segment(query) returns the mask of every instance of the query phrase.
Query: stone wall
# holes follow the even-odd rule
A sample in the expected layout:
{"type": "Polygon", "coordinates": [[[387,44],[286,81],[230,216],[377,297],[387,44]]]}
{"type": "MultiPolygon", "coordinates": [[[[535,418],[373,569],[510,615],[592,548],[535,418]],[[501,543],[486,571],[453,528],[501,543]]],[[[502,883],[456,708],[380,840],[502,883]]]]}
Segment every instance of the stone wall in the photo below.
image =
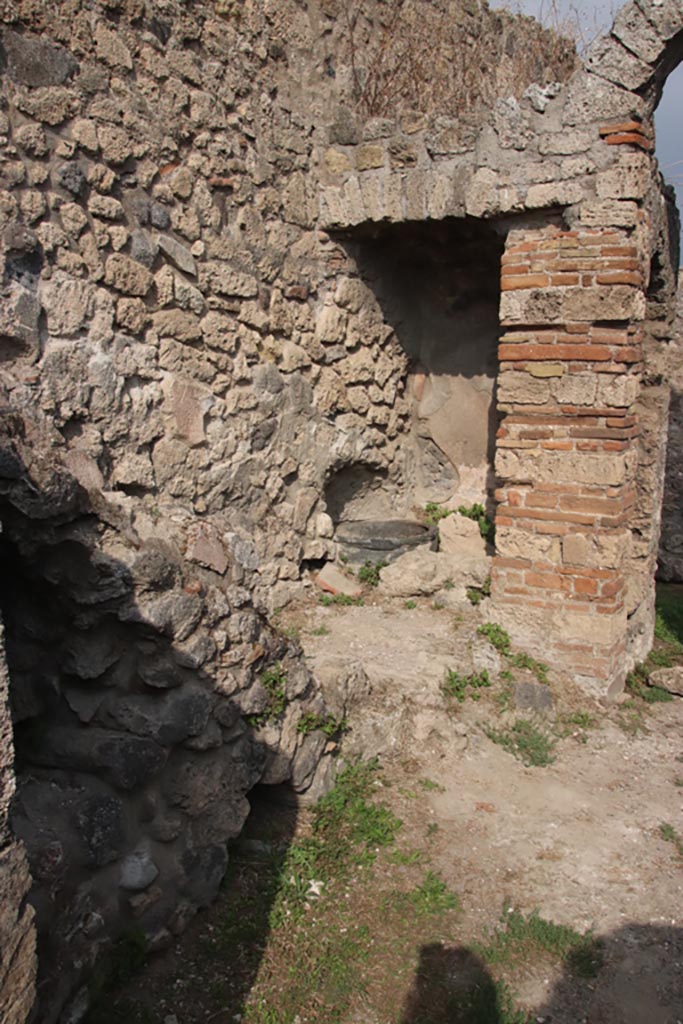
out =
{"type": "Polygon", "coordinates": [[[666,459],[665,489],[662,510],[662,532],[658,558],[658,575],[664,582],[683,582],[683,307],[683,291],[679,284],[676,323],[672,332],[673,336],[664,356],[665,364],[663,371],[671,386],[666,459]]]}
{"type": "MultiPolygon", "coordinates": [[[[28,851],[39,940],[41,1022],[76,1017],[88,1001],[82,982],[110,939],[138,927],[153,949],[169,941],[214,894],[255,784],[287,782],[298,791],[320,792],[334,769],[324,735],[297,730],[301,716],[325,711],[295,643],[278,633],[275,612],[302,587],[307,568],[335,556],[334,527],[339,519],[411,512],[425,500],[497,502],[498,540],[491,613],[523,644],[601,693],[620,688],[626,668],[650,641],[664,409],[647,365],[669,329],[650,286],[653,266],[671,264],[661,223],[661,184],[651,156],[652,110],[662,79],[680,51],[681,16],[673,3],[630,5],[575,72],[573,55],[532,23],[469,4],[359,2],[349,19],[347,5],[279,0],[239,5],[225,0],[63,0],[51,6],[24,0],[0,5],[3,27],[1,59],[2,407],[0,478],[5,621],[18,781],[12,822],[28,851]],[[496,74],[470,75],[484,56],[496,74]]],[[[9,993],[31,985],[31,934],[20,871],[8,928],[27,952],[9,993]]],[[[30,998],[19,995],[18,1021],[30,998]]]]}
{"type": "Polygon", "coordinates": [[[15,790],[12,733],[8,694],[9,684],[4,647],[4,630],[0,623],[0,1018],[8,1024],[23,1024],[34,1002],[36,969],[35,932],[33,925],[33,910],[26,900],[31,882],[26,854],[22,845],[13,835],[9,826],[9,806],[15,790]]]}
{"type": "Polygon", "coordinates": [[[644,61],[636,64],[616,36],[642,27],[644,14],[630,10],[619,17],[613,36],[599,44],[563,90],[529,90],[521,102],[499,103],[472,150],[435,153],[432,127],[398,118],[383,126],[372,169],[361,158],[362,143],[336,149],[335,177],[323,176],[322,221],[334,232],[346,225],[471,217],[487,218],[506,240],[501,280],[498,412],[500,419],[495,463],[498,540],[492,586],[495,615],[524,646],[568,668],[583,685],[601,694],[620,690],[627,669],[648,651],[653,630],[653,582],[659,529],[666,394],[655,389],[662,376],[648,372],[671,332],[670,294],[654,297],[653,268],[672,266],[671,236],[663,230],[665,200],[652,151],[652,113],[656,92],[656,69],[644,61]],[[391,156],[409,143],[412,165],[399,167],[391,156]],[[647,99],[633,91],[638,80],[643,91],[654,81],[647,99]]]}
{"type": "MultiPolygon", "coordinates": [[[[356,112],[377,113],[377,101],[357,76],[360,61],[381,81],[375,42],[389,31],[385,4],[363,3],[352,30],[334,4],[68,0],[52,5],[2,3],[0,225],[2,234],[1,499],[4,608],[18,781],[11,826],[29,853],[40,962],[36,1014],[42,1022],[78,1018],[87,1006],[86,978],[110,940],[136,930],[154,950],[171,940],[215,893],[227,861],[226,843],[240,832],[254,784],[287,782],[297,791],[321,792],[332,768],[325,736],[296,729],[301,716],[325,713],[316,686],[292,643],[267,622],[297,584],[306,565],[331,556],[334,547],[326,500],[333,479],[365,472],[409,508],[415,497],[409,459],[413,417],[406,392],[408,356],[343,239],[318,232],[318,177],[337,174],[335,147],[367,139],[362,160],[374,168],[381,116],[362,126],[356,112]]],[[[32,1000],[34,935],[25,899],[28,877],[23,847],[7,830],[13,747],[4,714],[2,741],[2,995],[3,1019],[23,1021],[32,1000]]],[[[471,6],[458,14],[458,38],[478,46],[482,18],[492,29],[482,37],[497,48],[501,87],[514,78],[525,88],[526,39],[548,40],[539,27],[471,6]]],[[[496,93],[484,80],[468,82],[467,130],[470,137],[496,93]]],[[[441,121],[436,146],[462,148],[462,118],[441,121]]],[[[455,8],[436,3],[428,9],[441,20],[455,8]]],[[[571,68],[571,53],[561,48],[558,66],[571,68]]],[[[465,85],[452,81],[448,101],[465,85]]]]}
{"type": "MultiPolygon", "coordinates": [[[[239,566],[220,565],[214,535],[199,528],[191,534],[194,560],[184,559],[172,537],[141,537],[116,505],[87,492],[70,473],[44,456],[47,440],[33,422],[5,412],[1,493],[3,578],[0,595],[5,621],[18,782],[10,819],[13,833],[26,847],[33,883],[31,897],[38,932],[40,1020],[50,1021],[87,1004],[82,985],[110,940],[135,930],[145,934],[149,949],[160,948],[186,927],[195,910],[213,900],[227,865],[226,843],[238,835],[249,811],[247,795],[256,783],[288,783],[298,792],[324,782],[326,737],[296,730],[301,714],[324,715],[325,708],[295,645],[276,632],[254,607],[239,566]]],[[[8,847],[29,880],[22,845],[8,847]]],[[[22,899],[21,872],[12,875],[22,899]]],[[[8,732],[3,750],[12,751],[8,732]]]]}

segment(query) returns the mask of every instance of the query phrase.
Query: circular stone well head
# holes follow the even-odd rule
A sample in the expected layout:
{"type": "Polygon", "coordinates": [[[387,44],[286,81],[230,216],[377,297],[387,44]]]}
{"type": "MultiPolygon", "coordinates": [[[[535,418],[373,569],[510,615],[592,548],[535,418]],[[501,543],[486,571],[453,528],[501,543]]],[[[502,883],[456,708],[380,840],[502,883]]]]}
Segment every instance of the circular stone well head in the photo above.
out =
{"type": "Polygon", "coordinates": [[[340,558],[352,564],[361,564],[367,560],[389,562],[422,545],[426,545],[430,550],[436,550],[438,542],[438,532],[436,526],[428,525],[414,520],[402,519],[388,519],[386,520],[359,520],[340,523],[335,534],[340,558]]]}

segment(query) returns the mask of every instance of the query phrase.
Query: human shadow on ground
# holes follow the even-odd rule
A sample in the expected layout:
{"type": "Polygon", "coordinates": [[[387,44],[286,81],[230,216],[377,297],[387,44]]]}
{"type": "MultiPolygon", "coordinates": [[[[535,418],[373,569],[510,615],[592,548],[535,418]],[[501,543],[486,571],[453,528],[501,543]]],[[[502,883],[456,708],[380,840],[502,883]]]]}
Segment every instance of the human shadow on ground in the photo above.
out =
{"type": "MultiPolygon", "coordinates": [[[[630,923],[602,936],[604,963],[594,979],[580,979],[566,967],[545,1002],[535,1010],[535,1017],[554,1024],[574,1024],[578,1021],[600,1024],[675,1024],[683,1018],[683,928],[673,925],[630,923]]],[[[672,900],[672,913],[680,911],[680,904],[672,900]]]]}
{"type": "MultiPolygon", "coordinates": [[[[498,984],[480,956],[466,947],[451,947],[435,944],[423,947],[414,982],[404,1005],[400,1024],[551,1024],[678,1024],[683,1017],[683,929],[673,926],[632,923],[596,939],[602,952],[602,963],[592,977],[581,977],[570,957],[563,966],[561,975],[541,1005],[516,1009],[514,973],[508,972],[510,988],[498,984]]],[[[524,971],[528,975],[534,971],[534,964],[527,954],[524,971]]]]}
{"type": "Polygon", "coordinates": [[[450,947],[435,943],[422,947],[415,980],[406,1000],[399,1024],[480,1024],[503,1024],[504,1020],[497,986],[481,958],[466,947],[450,947]]]}

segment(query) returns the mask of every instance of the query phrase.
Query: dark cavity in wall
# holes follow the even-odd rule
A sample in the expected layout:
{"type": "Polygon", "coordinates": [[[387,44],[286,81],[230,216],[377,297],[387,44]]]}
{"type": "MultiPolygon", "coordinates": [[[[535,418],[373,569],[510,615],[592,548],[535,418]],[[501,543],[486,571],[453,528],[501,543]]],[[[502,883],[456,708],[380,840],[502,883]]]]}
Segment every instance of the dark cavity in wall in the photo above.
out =
{"type": "Polygon", "coordinates": [[[325,494],[327,511],[335,524],[351,520],[380,518],[389,513],[388,498],[385,487],[387,472],[383,469],[378,469],[362,464],[344,465],[333,473],[326,485],[325,494]]]}
{"type": "MultiPolygon", "coordinates": [[[[483,503],[492,509],[493,467],[497,421],[495,397],[499,332],[500,264],[504,240],[493,226],[478,220],[449,218],[438,222],[364,225],[340,238],[365,282],[372,288],[382,308],[385,321],[392,328],[409,361],[407,387],[411,410],[409,428],[403,443],[404,509],[432,502],[483,503]]],[[[331,496],[340,519],[338,495],[339,483],[331,496]]],[[[365,482],[357,480],[357,490],[362,493],[365,482]]]]}
{"type": "Polygon", "coordinates": [[[106,968],[112,942],[136,931],[150,951],[184,929],[194,912],[214,900],[228,861],[226,843],[238,835],[248,811],[245,795],[262,777],[268,752],[242,720],[242,708],[216,694],[212,678],[189,665],[164,631],[148,626],[140,601],[186,601],[177,565],[159,549],[139,555],[131,567],[99,551],[95,517],[82,516],[77,524],[34,520],[0,501],[0,608],[4,621],[16,755],[17,791],[11,818],[13,833],[26,845],[33,883],[30,899],[36,911],[39,968],[36,1019],[45,1024],[68,1019],[93,977],[106,968]]]}

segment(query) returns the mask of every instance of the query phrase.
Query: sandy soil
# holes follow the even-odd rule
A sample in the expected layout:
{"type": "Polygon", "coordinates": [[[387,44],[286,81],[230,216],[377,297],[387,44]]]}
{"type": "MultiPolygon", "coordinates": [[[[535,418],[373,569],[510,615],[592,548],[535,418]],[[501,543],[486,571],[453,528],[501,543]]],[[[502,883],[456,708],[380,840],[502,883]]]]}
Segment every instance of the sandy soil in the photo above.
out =
{"type": "MultiPolygon", "coordinates": [[[[626,713],[619,705],[603,708],[574,688],[569,678],[549,676],[555,705],[547,722],[561,720],[570,710],[585,709],[596,715],[596,728],[573,730],[557,743],[555,763],[545,767],[526,767],[485,735],[483,725],[501,722],[500,710],[487,690],[485,700],[447,706],[440,689],[447,667],[465,673],[488,666],[493,678],[498,655],[475,633],[486,607],[458,613],[433,609],[426,601],[414,609],[378,602],[374,606],[344,608],[311,606],[291,613],[291,621],[300,623],[303,646],[312,669],[327,687],[333,704],[339,700],[340,679],[361,664],[367,679],[350,698],[348,749],[380,754],[395,777],[434,779],[443,789],[423,793],[397,808],[408,829],[423,837],[425,812],[439,825],[433,859],[448,885],[462,896],[472,936],[495,924],[505,903],[604,938],[608,960],[593,994],[587,998],[584,985],[579,1006],[572,985],[556,973],[529,973],[515,979],[516,992],[539,1019],[557,1022],[589,1021],[610,1024],[671,1024],[683,1020],[683,864],[673,844],[663,841],[658,827],[665,821],[683,834],[683,701],[653,705],[642,719],[643,729],[631,736],[619,723],[626,713]]],[[[529,712],[508,710],[501,717],[508,722],[529,712]]],[[[515,672],[517,679],[532,678],[528,673],[515,672]]]]}

